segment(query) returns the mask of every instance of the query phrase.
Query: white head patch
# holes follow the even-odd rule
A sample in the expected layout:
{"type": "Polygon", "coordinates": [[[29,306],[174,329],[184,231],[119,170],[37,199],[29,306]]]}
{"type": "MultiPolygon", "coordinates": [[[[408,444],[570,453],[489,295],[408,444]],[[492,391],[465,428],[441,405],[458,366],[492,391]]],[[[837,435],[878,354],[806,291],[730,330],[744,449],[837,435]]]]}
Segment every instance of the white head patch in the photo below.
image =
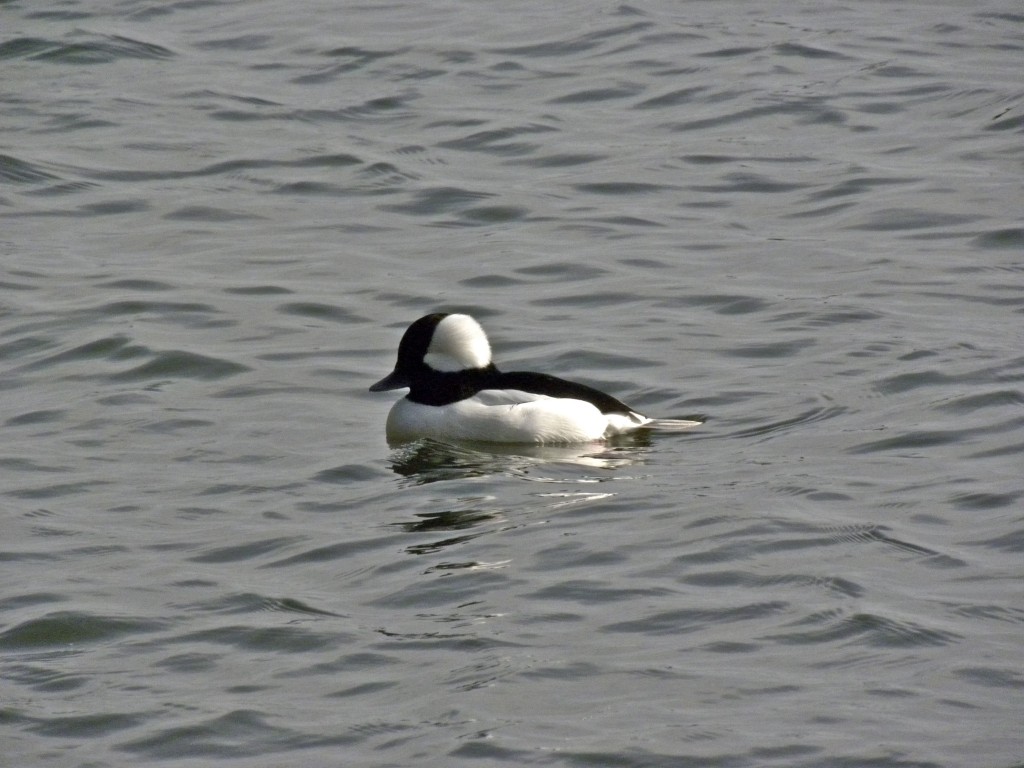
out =
{"type": "Polygon", "coordinates": [[[491,352],[489,343],[483,330],[476,320],[466,314],[451,314],[440,321],[435,328],[424,362],[434,370],[443,371],[455,371],[486,367],[491,361],[491,352]]]}

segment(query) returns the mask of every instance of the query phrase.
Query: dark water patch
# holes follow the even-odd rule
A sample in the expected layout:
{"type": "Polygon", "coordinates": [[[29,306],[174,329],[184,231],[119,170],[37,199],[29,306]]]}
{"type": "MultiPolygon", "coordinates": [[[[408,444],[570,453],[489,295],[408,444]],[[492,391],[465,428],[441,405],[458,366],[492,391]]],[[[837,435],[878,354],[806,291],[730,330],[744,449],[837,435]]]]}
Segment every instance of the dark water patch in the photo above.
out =
{"type": "Polygon", "coordinates": [[[694,192],[719,194],[748,193],[781,193],[804,189],[812,186],[814,182],[789,182],[777,181],[761,174],[740,172],[727,174],[722,177],[725,183],[694,185],[690,185],[686,188],[694,192]]]}
{"type": "MultiPolygon", "coordinates": [[[[755,554],[775,555],[783,552],[818,549],[853,544],[880,544],[898,551],[924,557],[922,565],[943,568],[957,568],[966,565],[962,560],[944,555],[927,547],[893,537],[884,526],[864,525],[831,528],[826,526],[784,525],[776,523],[751,525],[741,529],[730,531],[716,546],[705,546],[702,550],[679,556],[672,561],[684,567],[745,560],[755,554]]],[[[861,589],[856,585],[840,579],[834,586],[841,593],[848,588],[855,593],[861,589]]],[[[813,577],[815,584],[821,584],[831,591],[833,579],[813,577]]],[[[699,580],[720,578],[703,572],[693,577],[699,580]]],[[[727,580],[736,577],[725,571],[721,577],[727,580]]]]}
{"type": "Polygon", "coordinates": [[[337,60],[340,66],[346,66],[348,71],[359,69],[369,64],[404,53],[407,49],[372,49],[356,46],[342,46],[322,51],[321,56],[337,60]]]}
{"type": "MultiPolygon", "coordinates": [[[[0,291],[32,291],[39,290],[39,286],[24,282],[15,282],[8,280],[0,280],[0,291]]],[[[0,317],[9,313],[7,312],[0,312],[0,317]]]]}
{"type": "Polygon", "coordinates": [[[850,61],[854,60],[843,54],[833,51],[807,45],[789,42],[773,45],[774,53],[780,56],[793,56],[813,60],[831,59],[841,61],[850,61]]]}
{"type": "Polygon", "coordinates": [[[763,647],[763,645],[756,643],[737,641],[716,641],[702,645],[701,650],[711,653],[720,654],[745,654],[759,652],[763,647]]]}
{"type": "Polygon", "coordinates": [[[960,380],[935,370],[926,370],[917,372],[892,375],[873,384],[874,389],[882,394],[889,395],[897,394],[924,387],[941,386],[955,383],[960,380]]]}
{"type": "Polygon", "coordinates": [[[283,671],[280,676],[286,678],[294,677],[298,678],[314,676],[333,675],[348,672],[363,672],[382,677],[387,668],[392,668],[401,661],[399,657],[393,654],[387,654],[372,652],[357,651],[350,653],[345,653],[330,660],[317,662],[293,671],[283,671]]]}
{"type": "Polygon", "coordinates": [[[253,214],[241,213],[218,207],[199,205],[188,205],[165,214],[161,218],[174,221],[192,221],[214,223],[218,223],[242,220],[251,220],[263,218],[253,214]]]}
{"type": "Polygon", "coordinates": [[[673,132],[702,132],[735,124],[746,125],[753,124],[760,118],[774,116],[780,114],[787,114],[790,110],[788,105],[767,106],[738,109],[709,118],[699,118],[674,122],[666,124],[664,128],[673,132]]]}
{"type": "Polygon", "coordinates": [[[82,481],[80,482],[58,483],[42,486],[16,489],[4,491],[3,494],[13,498],[38,500],[43,499],[53,499],[76,495],[85,494],[99,487],[110,485],[111,481],[82,481]]]}
{"type": "Polygon", "coordinates": [[[458,139],[440,142],[436,146],[440,148],[472,152],[481,152],[493,155],[516,156],[532,154],[543,146],[534,142],[517,141],[520,136],[550,133],[558,129],[541,124],[536,123],[528,125],[511,128],[497,129],[472,133],[468,136],[458,139]]]}
{"type": "Polygon", "coordinates": [[[362,482],[378,480],[391,474],[373,466],[364,464],[346,464],[319,471],[312,476],[312,481],[342,485],[348,485],[354,482],[362,482]]]}
{"type": "MultiPolygon", "coordinates": [[[[394,651],[396,641],[402,644],[398,647],[404,651],[444,651],[469,657],[473,654],[521,648],[520,644],[493,638],[483,638],[469,632],[442,632],[438,631],[422,632],[400,632],[382,628],[374,631],[385,639],[373,646],[374,650],[394,651]]],[[[449,623],[444,619],[434,616],[435,620],[442,625],[449,623]]]]}
{"type": "Polygon", "coordinates": [[[601,195],[617,196],[650,194],[673,189],[675,188],[668,185],[639,182],[592,182],[572,185],[574,189],[579,192],[601,195]]]}
{"type": "MultiPolygon", "coordinates": [[[[230,496],[249,495],[256,496],[272,490],[281,490],[286,486],[294,484],[289,483],[284,486],[274,489],[264,485],[252,483],[229,483],[217,482],[198,490],[197,495],[202,496],[230,496]]],[[[266,460],[266,457],[251,454],[237,457],[237,463],[258,464],[266,460]]],[[[178,459],[184,461],[192,461],[196,460],[191,458],[178,459]]],[[[209,512],[216,512],[214,508],[209,512]]],[[[191,510],[195,511],[207,511],[205,510],[191,510]]]]}
{"type": "Polygon", "coordinates": [[[599,665],[587,662],[577,661],[571,663],[567,663],[554,666],[535,667],[521,672],[520,676],[526,679],[539,679],[569,682],[584,679],[591,675],[600,674],[601,670],[599,665]]]}
{"type": "Polygon", "coordinates": [[[609,155],[597,153],[556,153],[533,158],[521,158],[516,161],[520,164],[528,167],[543,168],[550,168],[569,167],[598,162],[608,159],[609,155]]]}
{"type": "Polygon", "coordinates": [[[955,397],[939,404],[938,410],[966,416],[988,408],[1016,408],[1024,405],[1024,393],[1017,389],[997,389],[990,392],[984,392],[977,394],[968,394],[961,397],[955,397]]]}
{"type": "Polygon", "coordinates": [[[479,206],[466,209],[459,214],[457,222],[470,225],[481,225],[498,224],[527,219],[530,211],[526,208],[518,206],[479,206]]]}
{"type": "Polygon", "coordinates": [[[262,564],[259,568],[273,568],[290,567],[296,565],[342,560],[372,551],[379,548],[393,546],[401,539],[397,536],[387,536],[370,539],[317,546],[313,547],[297,554],[288,556],[269,563],[262,564]]]}
{"type": "Polygon", "coordinates": [[[42,617],[22,622],[0,633],[0,648],[11,650],[49,647],[54,646],[79,646],[107,642],[123,636],[153,632],[163,628],[162,622],[120,618],[76,611],[63,611],[46,614],[42,617]]]}
{"type": "Polygon", "coordinates": [[[0,154],[0,181],[15,184],[34,184],[42,182],[47,182],[60,178],[54,174],[44,169],[38,164],[28,162],[6,154],[0,154]]]}
{"type": "Polygon", "coordinates": [[[336,109],[281,110],[272,114],[267,114],[262,111],[252,112],[243,112],[231,110],[216,111],[213,116],[219,119],[230,121],[261,121],[269,118],[291,122],[296,121],[316,123],[387,123],[406,118],[411,119],[416,116],[415,110],[409,105],[416,99],[414,91],[401,95],[372,98],[354,106],[336,109]]]}
{"type": "Polygon", "coordinates": [[[47,605],[57,603],[66,602],[68,598],[64,595],[58,593],[44,592],[33,592],[29,593],[23,593],[0,599],[0,611],[14,611],[23,608],[39,605],[47,605]]]}
{"type": "Polygon", "coordinates": [[[319,153],[293,159],[283,160],[268,158],[252,158],[218,162],[202,168],[195,172],[198,176],[219,175],[236,173],[243,171],[282,168],[321,168],[332,169],[363,165],[364,161],[358,156],[348,153],[319,153]]]}
{"type": "Polygon", "coordinates": [[[490,53],[510,56],[514,58],[559,58],[570,57],[600,47],[608,39],[645,30],[651,26],[652,22],[642,21],[590,32],[574,37],[562,40],[556,40],[519,46],[493,48],[490,53]]]}
{"type": "Polygon", "coordinates": [[[181,170],[177,168],[157,170],[90,168],[78,166],[69,166],[76,174],[99,181],[120,182],[130,183],[152,181],[165,181],[213,176],[239,176],[252,171],[297,168],[327,169],[340,168],[357,165],[362,165],[364,161],[357,156],[346,153],[326,153],[285,160],[270,158],[248,158],[220,161],[197,168],[181,170]]]}
{"type": "Polygon", "coordinates": [[[985,126],[985,130],[990,131],[1007,131],[1024,132],[1024,114],[1010,114],[1004,113],[1004,115],[993,119],[985,126]]]}
{"type": "Polygon", "coordinates": [[[657,612],[639,619],[607,624],[601,627],[601,631],[610,632],[635,633],[647,635],[674,634],[702,631],[707,627],[755,620],[778,614],[789,609],[789,603],[782,601],[770,601],[762,603],[751,603],[743,606],[706,609],[682,609],[657,612]]]}
{"type": "MultiPolygon", "coordinates": [[[[431,611],[448,612],[454,606],[472,605],[483,599],[494,590],[506,586],[510,577],[495,566],[486,566],[478,562],[471,561],[450,565],[445,569],[443,575],[436,575],[370,600],[367,604],[403,614],[410,611],[423,612],[431,611]]],[[[404,639],[418,639],[455,649],[461,647],[473,647],[488,648],[500,646],[515,646],[517,643],[491,638],[480,638],[474,633],[442,620],[453,631],[400,633],[404,639]]],[[[388,630],[381,630],[381,634],[387,634],[388,630]]]]}
{"type": "Polygon", "coordinates": [[[682,296],[660,301],[658,305],[672,308],[677,307],[707,307],[717,314],[726,315],[740,315],[763,312],[773,305],[769,302],[754,296],[738,294],[719,294],[707,293],[682,296]]]}
{"type": "MultiPolygon", "coordinates": [[[[706,165],[711,166],[733,164],[742,160],[746,160],[749,158],[742,158],[731,155],[694,154],[692,155],[683,155],[680,159],[684,162],[695,165],[706,165]]],[[[758,158],[759,161],[763,161],[763,158],[758,158]]]]}
{"type": "Polygon", "coordinates": [[[1024,624],[1024,608],[1009,607],[998,605],[969,604],[957,606],[953,612],[972,619],[982,619],[1017,624],[1024,624]]]}
{"type": "Polygon", "coordinates": [[[205,562],[220,563],[242,561],[261,557],[266,554],[291,546],[301,539],[295,537],[278,537],[274,538],[248,542],[236,545],[221,546],[208,549],[201,554],[186,558],[193,562],[205,562]]]}
{"type": "Polygon", "coordinates": [[[494,196],[494,193],[479,192],[453,187],[440,187],[422,190],[413,193],[413,200],[408,203],[382,205],[380,209],[395,212],[423,216],[435,216],[440,214],[459,211],[494,196]]]}
{"type": "Polygon", "coordinates": [[[851,208],[855,205],[854,201],[836,204],[802,209],[794,211],[785,215],[784,218],[799,219],[821,217],[829,217],[851,208]]]}
{"type": "Polygon", "coordinates": [[[338,306],[315,302],[294,302],[278,306],[278,311],[284,314],[321,320],[328,320],[332,322],[347,324],[369,322],[368,318],[356,314],[338,306]]]}
{"type": "Polygon", "coordinates": [[[784,322],[791,323],[790,328],[794,330],[808,328],[827,328],[848,323],[856,323],[880,320],[884,318],[882,314],[868,310],[856,309],[838,310],[816,313],[803,312],[799,313],[788,313],[770,318],[768,322],[775,323],[784,322]],[[802,322],[792,323],[793,319],[802,322]]]}
{"type": "Polygon", "coordinates": [[[660,259],[641,257],[624,257],[616,260],[619,264],[628,267],[633,267],[639,269],[649,269],[660,270],[673,269],[674,265],[660,259]]]}
{"type": "Polygon", "coordinates": [[[603,582],[583,580],[574,580],[554,584],[529,594],[528,597],[544,600],[553,600],[573,602],[584,604],[606,604],[622,601],[640,600],[667,596],[673,594],[671,590],[662,588],[650,589],[634,589],[612,586],[603,582]]]}
{"type": "MultiPolygon", "coordinates": [[[[91,675],[66,672],[48,663],[49,659],[59,659],[80,653],[80,649],[23,648],[37,663],[15,664],[6,664],[4,678],[7,683],[24,686],[37,694],[48,694],[65,695],[71,692],[86,688],[95,679],[91,675]]],[[[32,722],[31,718],[25,717],[26,722],[32,722]]],[[[5,718],[0,713],[0,723],[5,718]]]]}
{"type": "Polygon", "coordinates": [[[948,631],[929,628],[908,620],[898,620],[871,613],[858,613],[847,616],[837,612],[800,620],[799,625],[820,624],[816,628],[766,636],[762,639],[789,645],[852,643],[884,648],[908,648],[946,645],[956,643],[963,639],[961,635],[948,631]]]}
{"type": "Polygon", "coordinates": [[[156,400],[149,394],[138,392],[125,392],[112,395],[108,395],[97,399],[97,403],[101,405],[119,407],[136,405],[145,406],[152,406],[156,400]]]}
{"type": "Polygon", "coordinates": [[[760,52],[764,49],[760,47],[748,46],[726,46],[714,50],[697,53],[696,56],[702,58],[732,58],[745,57],[751,54],[760,52]]]}
{"type": "Polygon", "coordinates": [[[344,748],[363,740],[350,730],[340,734],[306,737],[299,731],[274,725],[269,722],[265,713],[255,710],[235,710],[225,715],[206,719],[194,724],[162,729],[153,728],[149,736],[121,743],[117,749],[151,760],[201,760],[257,759],[281,752],[318,747],[344,748]]]}
{"type": "Polygon", "coordinates": [[[122,713],[102,713],[77,716],[55,716],[37,720],[27,727],[28,731],[51,737],[62,739],[93,739],[106,736],[141,725],[148,721],[148,716],[122,713]]]}
{"type": "Polygon", "coordinates": [[[118,279],[103,283],[98,283],[97,287],[129,291],[141,291],[160,292],[176,289],[176,286],[166,282],[154,280],[140,279],[118,279]]]}
{"type": "MultiPolygon", "coordinates": [[[[65,418],[67,411],[59,409],[44,409],[26,413],[12,417],[3,424],[8,427],[52,423],[60,421],[65,418]]],[[[39,467],[30,467],[38,471],[39,467]]],[[[56,469],[51,470],[52,471],[61,471],[56,469]]]]}
{"type": "Polygon", "coordinates": [[[1018,490],[1004,493],[980,492],[953,495],[948,501],[956,508],[966,510],[984,510],[999,509],[1005,507],[1016,507],[1018,502],[1024,495],[1024,490],[1018,490]]]}
{"type": "Polygon", "coordinates": [[[460,285],[470,288],[479,289],[492,289],[507,288],[513,286],[528,284],[528,281],[513,278],[503,274],[489,274],[487,275],[479,275],[472,277],[463,279],[458,281],[460,285]]]}
{"type": "Polygon", "coordinates": [[[313,606],[303,601],[292,598],[267,598],[263,601],[267,609],[274,611],[307,615],[322,616],[329,616],[339,618],[345,618],[345,614],[340,614],[313,606]]]}
{"type": "Polygon", "coordinates": [[[878,189],[887,187],[917,184],[923,181],[922,177],[883,177],[871,176],[865,177],[860,176],[852,178],[843,178],[827,188],[812,192],[807,195],[807,200],[818,201],[854,195],[859,196],[869,196],[878,189]]]}
{"type": "Polygon", "coordinates": [[[911,430],[896,436],[862,443],[846,450],[848,454],[883,453],[894,452],[898,455],[911,457],[921,455],[920,450],[941,445],[960,443],[977,432],[977,430],[965,429],[948,429],[946,430],[911,430]]]}
{"type": "MultiPolygon", "coordinates": [[[[103,317],[138,316],[152,315],[173,318],[177,318],[183,316],[219,314],[219,310],[212,305],[194,302],[161,302],[137,299],[128,299],[119,301],[110,302],[89,310],[89,314],[103,317]]],[[[119,336],[114,338],[124,338],[119,336]]]]}
{"type": "Polygon", "coordinates": [[[406,186],[408,182],[421,180],[422,175],[403,170],[390,163],[384,162],[376,162],[361,168],[357,172],[357,176],[368,182],[350,190],[349,194],[378,195],[391,193],[399,191],[406,186]]]}
{"type": "MultiPolygon", "coordinates": [[[[273,190],[274,194],[297,195],[318,195],[336,197],[347,197],[355,195],[364,196],[371,193],[366,189],[355,189],[348,185],[343,185],[325,182],[309,181],[299,181],[276,185],[273,190]]],[[[380,194],[386,193],[388,190],[379,189],[374,192],[380,194]]]]}
{"type": "Polygon", "coordinates": [[[622,231],[623,228],[647,227],[666,227],[671,225],[661,222],[634,216],[604,216],[602,217],[590,217],[585,220],[595,225],[606,225],[612,228],[613,236],[626,236],[622,231]]]}
{"type": "Polygon", "coordinates": [[[221,358],[207,356],[182,350],[171,350],[154,354],[152,359],[141,365],[126,371],[108,375],[108,379],[115,382],[186,378],[205,380],[216,380],[251,370],[248,366],[221,358]]]}
{"type": "MultiPolygon", "coordinates": [[[[268,598],[260,594],[251,592],[232,592],[226,593],[216,589],[214,597],[195,602],[179,604],[177,607],[190,611],[227,616],[234,615],[252,615],[261,613],[267,609],[266,603],[268,598]]],[[[218,585],[214,584],[198,583],[193,586],[201,588],[218,585]]]]}
{"type": "Polygon", "coordinates": [[[369,696],[375,694],[397,687],[401,685],[400,681],[374,681],[355,685],[327,694],[328,698],[334,698],[345,699],[362,696],[369,696]]]}
{"type": "Polygon", "coordinates": [[[55,42],[41,38],[27,37],[18,37],[3,41],[0,45],[0,59],[30,58],[51,51],[60,45],[55,42]]]}
{"type": "Polygon", "coordinates": [[[146,201],[134,199],[124,199],[120,200],[111,200],[81,205],[69,215],[82,216],[97,216],[120,215],[144,212],[148,210],[150,206],[146,201]]]}
{"type": "Polygon", "coordinates": [[[174,638],[174,643],[225,646],[242,651],[263,652],[271,651],[281,653],[298,654],[321,650],[342,645],[355,637],[342,632],[314,631],[309,627],[320,624],[309,621],[305,622],[294,621],[285,626],[229,625],[183,634],[174,638]]]}
{"type": "Polygon", "coordinates": [[[578,91],[548,100],[547,104],[574,104],[609,101],[631,97],[643,92],[644,86],[635,84],[610,87],[589,89],[578,91]]]}
{"type": "Polygon", "coordinates": [[[818,344],[818,339],[809,338],[784,342],[777,342],[762,344],[755,344],[723,350],[723,354],[734,357],[761,359],[767,359],[791,357],[797,357],[802,350],[818,344]]]}
{"type": "Polygon", "coordinates": [[[705,86],[698,86],[674,90],[656,97],[650,98],[634,105],[634,109],[656,109],[677,107],[684,104],[688,104],[694,101],[695,97],[701,94],[706,93],[707,89],[705,86]]]}
{"type": "Polygon", "coordinates": [[[1013,309],[1020,313],[1024,312],[1024,297],[1016,286],[985,284],[980,284],[976,287],[985,293],[985,295],[974,295],[932,290],[923,290],[919,293],[923,296],[947,300],[951,302],[962,302],[988,305],[994,307],[1004,307],[1013,309]],[[1009,296],[997,296],[991,295],[998,292],[1003,293],[1013,293],[1009,296]]]}
{"type": "Polygon", "coordinates": [[[205,50],[248,51],[262,50],[271,47],[274,42],[273,36],[267,34],[253,33],[248,33],[230,37],[199,40],[194,43],[196,49],[205,50]]]}
{"type": "Polygon", "coordinates": [[[251,296],[275,296],[293,294],[292,290],[284,287],[273,285],[253,285],[251,286],[228,287],[223,289],[224,293],[232,295],[251,296]]]}
{"type": "Polygon", "coordinates": [[[164,669],[176,673],[189,674],[215,672],[221,654],[190,652],[170,656],[154,663],[155,667],[164,669]]]}
{"type": "Polygon", "coordinates": [[[965,542],[970,545],[986,547],[994,550],[1017,553],[1024,553],[1024,526],[1010,532],[986,539],[972,540],[965,542]]]}
{"type": "Polygon", "coordinates": [[[160,60],[174,58],[176,54],[164,46],[119,35],[97,35],[93,33],[76,32],[74,38],[91,38],[83,42],[33,40],[28,46],[38,49],[29,54],[21,53],[23,57],[38,61],[44,61],[56,64],[77,65],[102,64],[124,59],[160,60]],[[40,42],[46,43],[40,47],[40,42]]]}
{"type": "Polygon", "coordinates": [[[569,295],[563,295],[559,297],[529,299],[528,304],[536,306],[544,307],[553,306],[569,306],[591,308],[601,307],[626,306],[636,303],[640,298],[634,293],[610,291],[595,291],[589,293],[569,295]]]}
{"type": "Polygon", "coordinates": [[[595,265],[576,262],[552,260],[546,263],[516,268],[514,273],[540,279],[543,283],[554,278],[560,281],[577,281],[598,278],[608,273],[607,269],[595,265]]]}
{"type": "Polygon", "coordinates": [[[1002,689],[1024,689],[1024,675],[1018,670],[1012,670],[1003,668],[981,667],[966,667],[956,671],[957,676],[970,683],[986,687],[1002,689]]]}
{"type": "Polygon", "coordinates": [[[977,236],[971,241],[972,245],[983,248],[996,249],[1008,248],[1024,252],[1024,228],[1006,228],[983,233],[977,236]]]}
{"type": "MultiPolygon", "coordinates": [[[[586,350],[585,355],[586,363],[590,366],[604,370],[625,370],[630,371],[650,367],[657,367],[658,363],[647,358],[620,354],[604,353],[586,350]]],[[[546,358],[548,369],[567,371],[579,366],[583,350],[579,349],[574,352],[564,353],[555,356],[546,358]]],[[[599,383],[599,386],[614,389],[619,389],[624,386],[630,386],[629,382],[622,382],[618,384],[606,380],[599,383]]],[[[600,341],[595,340],[594,346],[598,345],[600,341]]]]}
{"type": "Polygon", "coordinates": [[[880,232],[895,232],[950,227],[979,221],[982,216],[973,214],[959,214],[946,211],[934,211],[906,208],[891,208],[870,214],[866,222],[849,225],[847,229],[880,232]]]}
{"type": "Polygon", "coordinates": [[[937,556],[941,554],[926,547],[891,536],[885,526],[873,525],[860,525],[835,529],[832,535],[836,542],[872,543],[880,543],[898,550],[918,555],[937,556]]]}

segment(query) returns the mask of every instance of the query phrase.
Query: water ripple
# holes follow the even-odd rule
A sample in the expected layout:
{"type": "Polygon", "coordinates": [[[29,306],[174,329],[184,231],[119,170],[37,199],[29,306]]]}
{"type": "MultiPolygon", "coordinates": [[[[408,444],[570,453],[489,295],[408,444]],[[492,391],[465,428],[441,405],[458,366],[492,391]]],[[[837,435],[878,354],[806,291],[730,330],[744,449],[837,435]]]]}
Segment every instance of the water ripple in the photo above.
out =
{"type": "Polygon", "coordinates": [[[266,764],[358,764],[447,764],[899,766],[1009,765],[1019,761],[1020,601],[1022,408],[1020,163],[1022,14],[963,6],[805,5],[544,5],[346,4],[188,2],[5,4],[0,171],[0,388],[4,396],[0,492],[5,504],[0,636],[7,760],[29,766],[47,754],[71,765],[147,761],[266,764]],[[430,311],[469,311],[486,321],[499,362],[593,382],[656,416],[707,412],[702,430],[566,448],[386,442],[382,428],[392,401],[365,392],[388,368],[407,322],[430,311]]]}

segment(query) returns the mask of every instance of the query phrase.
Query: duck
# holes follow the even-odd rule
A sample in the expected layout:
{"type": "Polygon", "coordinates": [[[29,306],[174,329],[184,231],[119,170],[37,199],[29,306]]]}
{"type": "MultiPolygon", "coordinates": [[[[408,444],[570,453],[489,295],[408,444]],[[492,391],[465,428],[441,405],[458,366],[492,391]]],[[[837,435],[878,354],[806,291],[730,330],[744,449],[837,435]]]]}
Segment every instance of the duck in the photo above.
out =
{"type": "Polygon", "coordinates": [[[471,315],[459,313],[432,313],[415,320],[402,335],[393,371],[369,388],[370,393],[409,388],[408,394],[394,404],[387,417],[385,432],[388,443],[404,443],[423,438],[493,443],[554,444],[596,443],[643,429],[683,430],[701,425],[702,421],[649,418],[612,396],[590,386],[543,373],[526,371],[501,372],[493,363],[490,343],[481,325],[471,315]]]}

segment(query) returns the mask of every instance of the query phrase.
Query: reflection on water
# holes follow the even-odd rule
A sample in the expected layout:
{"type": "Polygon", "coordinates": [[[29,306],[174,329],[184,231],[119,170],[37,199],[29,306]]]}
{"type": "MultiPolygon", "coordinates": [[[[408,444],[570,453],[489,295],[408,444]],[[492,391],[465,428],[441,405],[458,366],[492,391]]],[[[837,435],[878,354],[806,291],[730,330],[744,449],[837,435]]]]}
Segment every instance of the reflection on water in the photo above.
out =
{"type": "Polygon", "coordinates": [[[494,513],[475,508],[463,510],[447,510],[439,512],[420,513],[416,515],[419,521],[396,524],[409,533],[449,530],[460,530],[473,527],[483,522],[495,519],[498,515],[494,513]]]}
{"type": "Polygon", "coordinates": [[[395,473],[411,479],[418,484],[499,474],[523,476],[538,466],[564,464],[601,470],[615,469],[643,462],[645,452],[650,446],[650,437],[645,433],[637,433],[606,444],[587,444],[556,446],[546,445],[512,445],[463,441],[455,442],[422,439],[396,447],[390,464],[395,473]]]}

